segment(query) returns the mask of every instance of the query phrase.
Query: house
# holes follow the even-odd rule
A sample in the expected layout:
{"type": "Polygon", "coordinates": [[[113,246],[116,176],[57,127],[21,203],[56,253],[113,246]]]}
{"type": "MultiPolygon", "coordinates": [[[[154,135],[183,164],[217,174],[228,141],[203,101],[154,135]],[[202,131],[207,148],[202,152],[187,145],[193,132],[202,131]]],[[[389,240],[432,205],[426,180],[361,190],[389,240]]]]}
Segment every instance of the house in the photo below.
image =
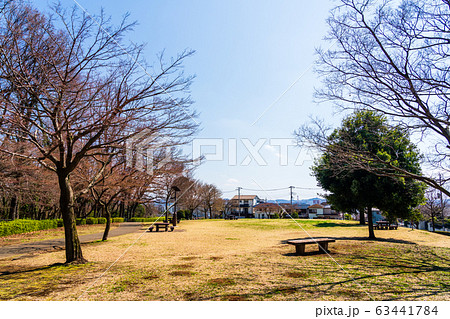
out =
{"type": "Polygon", "coordinates": [[[254,206],[255,206],[261,202],[260,198],[256,195],[239,195],[241,196],[235,195],[231,200],[231,214],[235,215],[236,216],[247,218],[251,218],[255,217],[254,214],[254,206]]]}
{"type": "Polygon", "coordinates": [[[260,219],[265,219],[274,218],[272,217],[276,215],[274,214],[279,214],[277,215],[281,217],[282,209],[279,204],[271,203],[260,203],[253,207],[254,211],[254,217],[260,219]]]}
{"type": "Polygon", "coordinates": [[[343,219],[343,213],[339,212],[336,211],[332,209],[331,205],[330,205],[327,203],[322,203],[323,209],[323,216],[318,216],[318,218],[329,219],[343,219]]]}
{"type": "Polygon", "coordinates": [[[296,204],[294,205],[294,209],[298,214],[300,219],[301,218],[309,218],[308,213],[308,208],[310,205],[306,203],[302,203],[298,204],[296,204]]]}
{"type": "Polygon", "coordinates": [[[341,219],[343,218],[343,214],[332,209],[331,205],[325,202],[320,203],[322,204],[316,204],[312,205],[307,208],[307,214],[308,218],[313,219],[315,218],[320,219],[341,219]]]}
{"type": "Polygon", "coordinates": [[[323,206],[320,204],[313,204],[307,208],[308,216],[309,219],[319,218],[319,214],[323,216],[324,206],[323,206]]]}

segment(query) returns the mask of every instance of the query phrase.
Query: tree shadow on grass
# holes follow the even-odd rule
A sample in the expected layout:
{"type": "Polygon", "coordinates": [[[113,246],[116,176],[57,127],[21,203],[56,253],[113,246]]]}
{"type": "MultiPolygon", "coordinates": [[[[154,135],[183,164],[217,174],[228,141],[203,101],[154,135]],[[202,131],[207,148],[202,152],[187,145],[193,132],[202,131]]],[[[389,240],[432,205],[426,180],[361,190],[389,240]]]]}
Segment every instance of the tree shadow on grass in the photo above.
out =
{"type": "MultiPolygon", "coordinates": [[[[417,245],[417,243],[410,241],[400,239],[390,238],[379,238],[371,239],[367,237],[356,237],[358,236],[350,237],[341,237],[330,236],[326,237],[312,237],[315,239],[320,239],[324,238],[335,239],[336,241],[347,240],[371,242],[386,242],[391,243],[404,244],[417,245]]],[[[280,244],[287,244],[287,241],[293,240],[310,239],[312,238],[308,237],[304,237],[302,238],[298,238],[288,239],[280,241],[280,244]]]]}
{"type": "Polygon", "coordinates": [[[417,245],[417,243],[410,241],[400,239],[390,238],[379,238],[371,239],[367,237],[359,237],[353,236],[355,237],[329,237],[338,241],[343,240],[365,241],[368,242],[384,242],[391,243],[404,244],[417,245]]]}
{"type": "Polygon", "coordinates": [[[8,271],[10,270],[4,271],[0,271],[0,277],[11,275],[22,274],[37,272],[42,270],[46,270],[62,266],[67,266],[67,264],[61,263],[55,263],[50,265],[42,267],[25,269],[14,271],[8,271]]]}
{"type": "Polygon", "coordinates": [[[346,223],[340,222],[321,222],[314,225],[316,227],[367,227],[367,225],[353,224],[346,223]]]}
{"type": "MultiPolygon", "coordinates": [[[[325,255],[328,255],[323,252],[318,250],[314,250],[316,251],[307,251],[304,253],[300,255],[293,252],[282,254],[284,256],[290,256],[294,257],[305,256],[325,255]]],[[[337,253],[330,251],[328,251],[329,256],[330,255],[333,255],[337,253]]]]}
{"type": "MultiPolygon", "coordinates": [[[[375,253],[369,254],[359,253],[349,256],[347,261],[355,265],[366,265],[368,269],[365,273],[353,276],[350,269],[347,278],[336,278],[329,281],[311,283],[307,282],[297,285],[287,285],[263,289],[256,292],[244,292],[240,294],[221,294],[205,298],[199,296],[196,300],[246,300],[268,298],[281,294],[286,295],[298,293],[303,293],[304,300],[312,300],[316,299],[317,294],[329,296],[333,299],[366,300],[419,300],[423,298],[435,296],[446,296],[450,291],[450,286],[441,274],[450,273],[450,260],[426,250],[422,255],[399,255],[393,254],[380,257],[375,253]],[[403,285],[410,276],[416,277],[420,274],[425,274],[429,280],[419,280],[407,286],[403,285]],[[351,285],[357,283],[360,289],[356,290],[350,286],[346,289],[345,284],[351,285]],[[440,266],[435,263],[443,261],[440,266]],[[399,280],[398,284],[394,280],[399,280]]],[[[320,273],[323,264],[308,263],[320,273]]]]}

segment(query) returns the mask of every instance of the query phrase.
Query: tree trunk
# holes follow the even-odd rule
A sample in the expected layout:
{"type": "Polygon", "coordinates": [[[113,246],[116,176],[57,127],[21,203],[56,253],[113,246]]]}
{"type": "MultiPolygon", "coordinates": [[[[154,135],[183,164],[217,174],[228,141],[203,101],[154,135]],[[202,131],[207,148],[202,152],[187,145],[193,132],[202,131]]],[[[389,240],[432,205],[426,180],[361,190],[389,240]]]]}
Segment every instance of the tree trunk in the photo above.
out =
{"type": "Polygon", "coordinates": [[[125,205],[123,201],[121,201],[120,204],[120,211],[119,216],[123,218],[127,217],[125,215],[125,205]]]}
{"type": "Polygon", "coordinates": [[[435,232],[435,219],[434,215],[431,216],[432,224],[432,231],[435,232]]]}
{"type": "MultiPolygon", "coordinates": [[[[365,216],[364,209],[360,209],[359,212],[360,210],[360,225],[365,225],[365,216]]],[[[370,219],[369,222],[370,224],[370,219]]]]}
{"type": "Polygon", "coordinates": [[[370,239],[374,239],[376,238],[374,232],[373,226],[372,213],[372,207],[368,207],[367,209],[368,219],[369,237],[370,239]]]}
{"type": "Polygon", "coordinates": [[[15,212],[16,212],[17,200],[16,196],[15,196],[11,198],[10,204],[9,219],[11,220],[15,220],[16,215],[15,212]]]}
{"type": "Polygon", "coordinates": [[[68,175],[58,172],[58,178],[60,190],[60,209],[62,216],[64,226],[65,236],[66,263],[82,263],[86,262],[82,255],[81,247],[76,227],[76,223],[73,204],[74,204],[73,197],[73,192],[68,175]]]}
{"type": "Polygon", "coordinates": [[[104,205],[103,208],[104,208],[104,212],[106,219],[106,224],[103,236],[102,241],[106,241],[108,237],[111,225],[111,213],[109,209],[108,210],[108,205],[104,205]]]}

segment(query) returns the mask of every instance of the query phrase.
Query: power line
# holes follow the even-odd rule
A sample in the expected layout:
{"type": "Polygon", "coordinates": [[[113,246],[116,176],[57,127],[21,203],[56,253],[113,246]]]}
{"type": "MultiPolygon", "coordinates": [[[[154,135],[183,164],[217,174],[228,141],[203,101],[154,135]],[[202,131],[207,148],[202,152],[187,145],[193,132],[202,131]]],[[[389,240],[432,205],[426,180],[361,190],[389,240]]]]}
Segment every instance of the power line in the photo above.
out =
{"type": "MultiPolygon", "coordinates": [[[[308,187],[290,186],[288,187],[272,189],[254,189],[239,187],[241,190],[250,191],[256,191],[261,192],[261,191],[265,192],[280,191],[284,190],[291,189],[291,193],[293,188],[304,190],[320,190],[323,188],[315,187],[316,188],[308,187]]],[[[234,190],[222,191],[222,193],[229,193],[236,192],[237,189],[234,190]]]]}
{"type": "Polygon", "coordinates": [[[277,191],[289,189],[289,187],[283,187],[285,188],[271,189],[266,189],[268,190],[262,189],[256,189],[242,188],[243,190],[254,191],[277,191]]]}

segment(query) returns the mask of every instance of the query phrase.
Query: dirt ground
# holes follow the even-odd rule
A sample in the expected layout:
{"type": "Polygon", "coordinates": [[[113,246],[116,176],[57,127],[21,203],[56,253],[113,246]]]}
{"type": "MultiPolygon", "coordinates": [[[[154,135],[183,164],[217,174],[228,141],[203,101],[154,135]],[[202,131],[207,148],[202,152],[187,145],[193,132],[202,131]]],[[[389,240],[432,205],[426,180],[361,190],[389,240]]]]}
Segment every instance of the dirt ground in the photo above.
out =
{"type": "Polygon", "coordinates": [[[14,260],[0,260],[0,276],[2,283],[0,290],[0,299],[5,300],[450,300],[450,237],[417,230],[405,229],[376,231],[377,241],[367,241],[367,227],[362,227],[353,222],[335,221],[249,220],[225,221],[216,220],[200,221],[183,221],[174,232],[144,232],[144,226],[140,232],[112,238],[105,243],[95,243],[83,245],[84,256],[89,260],[89,264],[72,266],[54,265],[64,261],[64,251],[41,254],[30,258],[14,260]],[[306,238],[310,235],[316,237],[333,237],[337,241],[329,245],[330,255],[316,253],[315,245],[307,246],[308,256],[296,256],[294,247],[285,243],[287,239],[306,238]]]}

